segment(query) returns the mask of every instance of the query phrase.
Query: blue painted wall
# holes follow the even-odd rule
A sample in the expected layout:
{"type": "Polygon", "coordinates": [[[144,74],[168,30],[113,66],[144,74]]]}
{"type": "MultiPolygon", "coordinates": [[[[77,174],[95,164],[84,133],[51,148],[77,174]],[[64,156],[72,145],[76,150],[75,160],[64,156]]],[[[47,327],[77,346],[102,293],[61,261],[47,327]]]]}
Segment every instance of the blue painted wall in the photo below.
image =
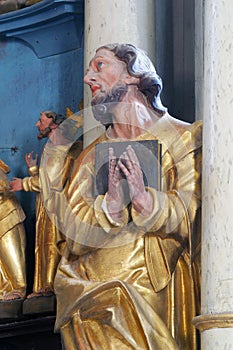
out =
{"type": "MultiPolygon", "coordinates": [[[[42,58],[38,58],[34,50],[27,42],[13,38],[4,37],[0,35],[0,123],[0,158],[10,166],[11,170],[8,178],[27,176],[27,168],[24,157],[26,153],[34,150],[34,153],[41,154],[44,142],[37,140],[37,129],[35,125],[41,111],[50,109],[55,111],[64,115],[66,107],[69,106],[74,113],[78,110],[78,106],[83,96],[83,37],[77,43],[77,48],[66,51],[42,58]]],[[[33,249],[35,228],[35,194],[23,192],[16,192],[26,214],[25,228],[27,233],[29,250],[33,249]]],[[[78,32],[83,34],[83,28],[78,32]]],[[[53,36],[56,40],[56,31],[53,36]]],[[[34,255],[32,250],[30,256],[34,255]]],[[[49,45],[51,45],[51,36],[50,41],[49,45]]],[[[63,25],[64,29],[67,27],[63,25]]]]}
{"type": "MultiPolygon", "coordinates": [[[[40,154],[43,142],[37,140],[37,130],[35,124],[39,117],[40,111],[50,109],[60,113],[65,114],[65,109],[68,105],[73,111],[78,111],[78,105],[83,95],[83,48],[45,58],[38,59],[30,47],[25,46],[24,42],[12,39],[5,41],[0,41],[0,97],[0,109],[1,113],[0,120],[0,158],[10,166],[11,170],[10,177],[16,176],[21,177],[27,175],[27,169],[24,158],[26,152],[33,150],[40,154]],[[16,153],[9,148],[16,147],[16,153]]],[[[22,192],[18,195],[24,206],[28,206],[28,195],[22,192]]]]}

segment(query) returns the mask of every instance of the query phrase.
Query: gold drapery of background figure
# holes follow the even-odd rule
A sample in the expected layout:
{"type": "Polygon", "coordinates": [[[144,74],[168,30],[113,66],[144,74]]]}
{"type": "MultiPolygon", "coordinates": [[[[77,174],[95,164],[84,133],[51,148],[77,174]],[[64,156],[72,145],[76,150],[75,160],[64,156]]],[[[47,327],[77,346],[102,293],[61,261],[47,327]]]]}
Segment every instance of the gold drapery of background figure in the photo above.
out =
{"type": "Polygon", "coordinates": [[[0,299],[3,300],[8,296],[9,297],[12,293],[12,299],[17,298],[24,298],[26,294],[26,272],[25,259],[26,239],[24,227],[23,223],[25,219],[25,215],[21,206],[15,194],[9,192],[9,181],[5,172],[1,166],[6,164],[0,160],[0,299]]]}
{"type": "Polygon", "coordinates": [[[114,141],[108,137],[108,132],[83,151],[73,170],[73,177],[68,188],[67,197],[70,205],[66,213],[66,227],[67,245],[55,278],[55,290],[57,297],[57,311],[56,330],[60,330],[65,347],[70,350],[79,349],[166,349],[195,350],[197,345],[196,331],[191,319],[199,312],[200,265],[200,229],[198,225],[201,199],[201,123],[197,122],[191,125],[178,121],[166,114],[156,124],[155,129],[140,136],[137,140],[158,139],[162,145],[162,180],[163,192],[158,193],[149,188],[155,202],[164,201],[164,207],[157,206],[149,218],[138,217],[132,210],[130,214],[133,221],[130,225],[123,225],[117,228],[109,222],[101,209],[103,198],[93,196],[95,177],[94,164],[95,158],[94,147],[96,143],[114,141]],[[74,225],[74,217],[78,219],[74,225]]]}
{"type": "MultiPolygon", "coordinates": [[[[36,229],[35,252],[35,266],[34,277],[33,292],[38,293],[42,291],[48,292],[54,290],[54,279],[56,272],[65,244],[65,239],[62,233],[56,225],[51,220],[47,213],[41,194],[41,186],[43,186],[43,177],[39,175],[39,171],[38,167],[33,167],[28,170],[31,176],[23,179],[23,190],[28,191],[37,192],[36,205],[36,229]]],[[[70,171],[74,160],[80,152],[82,146],[81,142],[77,142],[73,146],[69,153],[67,155],[62,166],[62,174],[52,171],[54,175],[53,181],[56,182],[56,177],[59,177],[62,186],[67,185],[70,171]]],[[[57,149],[57,155],[53,153],[54,162],[51,164],[52,169],[57,156],[60,160],[61,147],[57,149]]],[[[44,193],[46,191],[44,187],[43,189],[44,193]]],[[[50,166],[48,162],[47,166],[50,166]]]]}

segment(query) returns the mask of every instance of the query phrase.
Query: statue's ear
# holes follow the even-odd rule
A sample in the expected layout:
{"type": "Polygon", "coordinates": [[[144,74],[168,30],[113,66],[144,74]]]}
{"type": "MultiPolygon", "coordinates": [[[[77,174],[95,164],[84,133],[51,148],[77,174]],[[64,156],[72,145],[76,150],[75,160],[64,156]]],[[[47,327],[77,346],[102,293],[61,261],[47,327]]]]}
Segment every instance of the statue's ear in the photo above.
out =
{"type": "Polygon", "coordinates": [[[124,80],[126,81],[124,82],[128,85],[139,85],[140,81],[140,79],[136,77],[129,75],[127,75],[124,80]]]}
{"type": "Polygon", "coordinates": [[[50,126],[51,129],[55,129],[60,125],[58,124],[52,123],[50,126]]]}

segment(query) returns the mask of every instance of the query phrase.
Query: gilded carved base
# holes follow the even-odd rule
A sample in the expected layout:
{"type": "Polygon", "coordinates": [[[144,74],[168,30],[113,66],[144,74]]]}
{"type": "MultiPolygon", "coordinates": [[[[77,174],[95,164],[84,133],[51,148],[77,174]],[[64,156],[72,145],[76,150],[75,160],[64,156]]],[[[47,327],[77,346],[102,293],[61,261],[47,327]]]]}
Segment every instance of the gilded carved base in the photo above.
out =
{"type": "Polygon", "coordinates": [[[56,298],[54,294],[50,296],[36,297],[28,299],[24,299],[4,301],[0,301],[0,323],[5,322],[16,320],[20,320],[24,318],[24,316],[36,314],[45,315],[55,315],[56,311],[56,298]]]}
{"type": "Polygon", "coordinates": [[[193,325],[201,332],[202,332],[209,329],[218,328],[233,328],[233,313],[220,313],[218,314],[211,314],[196,316],[193,320],[193,325]]]}
{"type": "Polygon", "coordinates": [[[33,297],[35,298],[26,299],[23,304],[23,313],[24,315],[35,314],[55,314],[56,306],[56,299],[55,295],[50,295],[52,296],[33,297]]]}
{"type": "Polygon", "coordinates": [[[22,311],[23,299],[20,299],[18,300],[0,301],[0,323],[3,322],[19,319],[21,316],[22,318],[22,311]]]}

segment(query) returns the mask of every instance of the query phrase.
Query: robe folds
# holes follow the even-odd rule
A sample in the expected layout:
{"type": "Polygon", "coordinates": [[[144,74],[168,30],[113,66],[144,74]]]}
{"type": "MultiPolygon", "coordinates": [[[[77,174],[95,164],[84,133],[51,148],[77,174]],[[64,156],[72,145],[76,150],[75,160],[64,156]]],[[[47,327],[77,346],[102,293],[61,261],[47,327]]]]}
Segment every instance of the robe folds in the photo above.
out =
{"type": "Polygon", "coordinates": [[[26,267],[25,262],[26,236],[24,226],[25,214],[15,194],[9,191],[9,181],[5,173],[0,168],[0,300],[4,300],[7,295],[18,291],[22,298],[24,298],[26,294],[26,267]]]}
{"type": "Polygon", "coordinates": [[[136,349],[170,349],[189,350],[197,348],[197,334],[191,319],[198,314],[200,303],[200,226],[201,191],[201,160],[202,122],[196,122],[191,125],[177,120],[167,114],[156,122],[154,126],[134,141],[157,139],[162,147],[162,189],[147,188],[153,199],[153,211],[148,217],[144,216],[133,208],[130,203],[126,203],[120,219],[115,222],[108,212],[105,203],[106,195],[94,196],[95,178],[95,145],[100,142],[118,142],[108,136],[108,131],[83,151],[73,166],[70,182],[66,193],[67,205],[62,217],[66,239],[66,247],[55,278],[55,291],[57,298],[57,316],[55,330],[61,332],[64,348],[68,350],[81,349],[136,349]]]}
{"type": "Polygon", "coordinates": [[[74,160],[81,151],[81,141],[73,144],[73,148],[63,157],[65,147],[61,146],[53,148],[52,159],[49,156],[46,163],[42,165],[29,168],[30,177],[25,177],[23,180],[23,188],[25,191],[36,192],[36,226],[35,249],[35,268],[34,277],[33,292],[48,291],[54,291],[54,280],[58,264],[61,258],[61,255],[65,245],[65,239],[59,227],[50,215],[48,215],[48,211],[44,203],[44,199],[46,196],[47,187],[46,180],[43,175],[44,171],[43,167],[46,167],[47,171],[52,177],[52,182],[54,183],[59,182],[60,190],[67,185],[69,176],[72,166],[74,160]],[[60,172],[56,172],[59,166],[60,172]],[[62,169],[61,166],[61,160],[62,162],[62,169]]]}

